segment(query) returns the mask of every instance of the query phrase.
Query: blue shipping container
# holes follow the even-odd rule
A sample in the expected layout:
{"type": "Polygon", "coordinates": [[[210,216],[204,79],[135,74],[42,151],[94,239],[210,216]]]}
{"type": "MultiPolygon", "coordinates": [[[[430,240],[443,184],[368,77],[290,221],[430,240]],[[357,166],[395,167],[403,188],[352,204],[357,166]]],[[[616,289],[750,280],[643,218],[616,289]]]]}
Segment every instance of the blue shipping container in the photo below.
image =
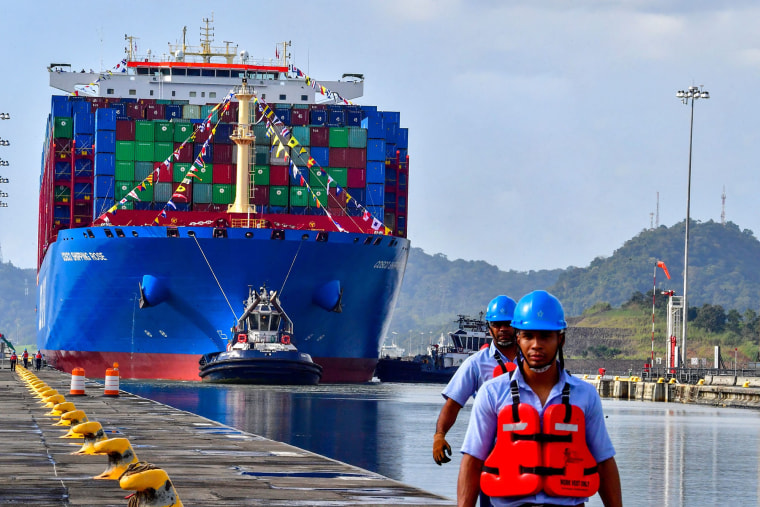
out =
{"type": "Polygon", "coordinates": [[[75,160],[74,166],[75,170],[75,177],[93,177],[93,161],[88,158],[81,158],[75,160]]]}
{"type": "Polygon", "coordinates": [[[393,112],[383,111],[382,114],[384,123],[394,123],[398,125],[400,122],[400,112],[393,112]]]}
{"type": "Polygon", "coordinates": [[[165,106],[165,120],[179,119],[183,118],[182,117],[182,106],[177,104],[170,104],[165,106]]]}
{"type": "Polygon", "coordinates": [[[109,108],[98,108],[95,113],[95,130],[98,131],[105,130],[114,131],[116,127],[116,110],[109,108]]]}
{"type": "MultiPolygon", "coordinates": [[[[115,174],[115,155],[110,153],[95,153],[95,164],[94,168],[96,177],[99,176],[109,176],[113,177],[115,174]]],[[[108,197],[104,195],[96,195],[96,197],[108,197]]]]}
{"type": "Polygon", "coordinates": [[[386,153],[385,150],[385,140],[381,139],[368,139],[367,144],[367,161],[384,161],[386,153]]]}
{"type": "MultiPolygon", "coordinates": [[[[384,190],[385,186],[384,184],[368,183],[366,187],[366,204],[369,206],[378,206],[382,208],[384,201],[384,190]]],[[[382,217],[382,214],[379,216],[382,217]]]]}
{"type": "Polygon", "coordinates": [[[71,104],[66,96],[52,96],[52,105],[51,112],[54,117],[72,117],[72,108],[71,104]]]}
{"type": "Polygon", "coordinates": [[[373,114],[375,115],[370,115],[363,119],[361,125],[363,128],[367,129],[368,133],[368,137],[373,138],[384,138],[385,134],[385,129],[384,129],[382,116],[378,114],[373,114]]]}
{"type": "Polygon", "coordinates": [[[112,202],[114,198],[114,190],[115,184],[113,176],[104,175],[96,175],[94,178],[94,191],[96,199],[110,199],[112,202]]]}
{"type": "Polygon", "coordinates": [[[107,130],[104,131],[98,130],[95,136],[95,153],[115,153],[115,132],[107,130]]]}
{"type": "Polygon", "coordinates": [[[117,120],[126,119],[128,118],[126,108],[126,103],[113,103],[108,106],[113,109],[115,113],[117,120]]]}
{"type": "Polygon", "coordinates": [[[325,147],[310,147],[310,155],[320,167],[327,168],[329,165],[329,148],[325,147]]]}
{"type": "Polygon", "coordinates": [[[293,176],[293,170],[289,171],[290,179],[290,186],[300,186],[301,176],[302,176],[304,180],[308,185],[309,181],[310,171],[305,167],[299,167],[298,176],[293,176]]]}
{"type": "Polygon", "coordinates": [[[328,114],[327,125],[331,127],[340,127],[345,125],[345,111],[336,109],[329,109],[328,114]]]}
{"type": "Polygon", "coordinates": [[[310,125],[315,126],[324,126],[327,121],[327,110],[315,110],[310,110],[310,125]]]}
{"type": "Polygon", "coordinates": [[[234,129],[234,125],[230,123],[219,123],[216,127],[216,132],[214,136],[213,141],[218,144],[232,144],[232,140],[230,138],[234,129]]]}
{"type": "MultiPolygon", "coordinates": [[[[209,143],[206,147],[206,151],[202,158],[205,163],[213,163],[213,144],[209,143]]],[[[194,160],[197,159],[203,147],[203,143],[194,143],[194,160]]]]}
{"type": "Polygon", "coordinates": [[[390,159],[395,160],[397,155],[397,149],[396,145],[392,143],[386,142],[385,149],[385,151],[386,159],[390,159]]]}
{"type": "Polygon", "coordinates": [[[397,130],[396,143],[398,148],[407,149],[408,147],[408,128],[400,128],[397,130]]]}
{"type": "Polygon", "coordinates": [[[347,110],[345,117],[345,126],[361,126],[362,118],[362,110],[347,110]]]}
{"type": "Polygon", "coordinates": [[[374,183],[385,184],[385,163],[376,161],[368,161],[366,167],[366,183],[374,183]]]}
{"type": "Polygon", "coordinates": [[[74,184],[74,200],[92,200],[93,192],[92,183],[86,182],[79,182],[74,184]]]}
{"type": "Polygon", "coordinates": [[[73,97],[69,99],[71,104],[72,110],[73,115],[80,114],[91,114],[91,107],[90,103],[83,98],[75,98],[73,97]]]}
{"type": "Polygon", "coordinates": [[[92,150],[93,144],[93,134],[74,134],[74,148],[76,153],[88,152],[92,150]]]}
{"type": "Polygon", "coordinates": [[[55,180],[71,180],[71,162],[65,161],[61,162],[56,162],[54,169],[54,176],[55,180]]]}
{"type": "MultiPolygon", "coordinates": [[[[349,192],[348,192],[351,197],[360,203],[364,203],[366,199],[366,192],[364,188],[351,188],[349,192]]],[[[352,209],[351,206],[356,206],[356,203],[349,203],[349,210],[352,209]]]]}
{"type": "Polygon", "coordinates": [[[291,112],[290,108],[276,107],[275,106],[274,111],[275,115],[286,125],[291,125],[291,112]]]}
{"type": "Polygon", "coordinates": [[[73,122],[73,131],[74,135],[81,134],[94,134],[94,115],[91,113],[79,113],[75,112],[73,122]]]}
{"type": "Polygon", "coordinates": [[[366,209],[367,209],[372,216],[376,218],[382,222],[384,218],[384,207],[382,206],[367,205],[366,209]]]}

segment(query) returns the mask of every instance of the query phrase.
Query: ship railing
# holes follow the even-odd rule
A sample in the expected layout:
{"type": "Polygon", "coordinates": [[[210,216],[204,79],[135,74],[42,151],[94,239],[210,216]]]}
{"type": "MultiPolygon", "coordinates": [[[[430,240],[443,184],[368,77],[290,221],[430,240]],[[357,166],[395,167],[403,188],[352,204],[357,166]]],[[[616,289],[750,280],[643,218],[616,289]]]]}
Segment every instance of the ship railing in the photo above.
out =
{"type": "Polygon", "coordinates": [[[245,218],[237,218],[231,220],[231,224],[233,228],[268,228],[268,220],[263,219],[245,218]]]}

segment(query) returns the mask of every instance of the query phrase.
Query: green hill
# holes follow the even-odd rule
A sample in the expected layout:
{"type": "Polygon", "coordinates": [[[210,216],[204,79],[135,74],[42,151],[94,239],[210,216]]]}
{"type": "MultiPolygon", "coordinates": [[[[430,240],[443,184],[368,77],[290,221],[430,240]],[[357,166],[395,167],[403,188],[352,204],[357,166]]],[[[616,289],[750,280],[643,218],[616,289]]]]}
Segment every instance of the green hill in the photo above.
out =
{"type": "Polygon", "coordinates": [[[21,269],[14,266],[10,263],[0,263],[0,332],[15,344],[29,344],[36,343],[36,274],[34,269],[21,269]]]}

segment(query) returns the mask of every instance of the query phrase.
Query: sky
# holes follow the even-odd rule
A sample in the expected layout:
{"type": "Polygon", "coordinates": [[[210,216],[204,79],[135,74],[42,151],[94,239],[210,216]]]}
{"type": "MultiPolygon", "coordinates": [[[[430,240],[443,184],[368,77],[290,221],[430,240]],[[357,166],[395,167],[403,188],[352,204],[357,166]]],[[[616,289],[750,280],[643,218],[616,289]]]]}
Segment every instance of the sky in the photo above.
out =
{"type": "Polygon", "coordinates": [[[11,120],[0,120],[0,137],[12,143],[0,149],[0,158],[11,163],[0,171],[11,183],[0,185],[6,207],[0,209],[0,244],[3,260],[23,268],[36,267],[37,219],[41,152],[50,101],[47,66],[52,62],[68,62],[75,68],[109,69],[124,57],[125,33],[138,37],[138,49],[160,54],[181,39],[183,25],[188,27],[188,43],[198,45],[202,18],[214,16],[215,42],[232,41],[255,57],[274,57],[275,42],[292,41],[292,62],[319,81],[336,80],[344,73],[364,73],[366,94],[355,102],[401,113],[401,126],[409,128],[410,169],[408,231],[412,246],[453,259],[484,260],[504,270],[522,271],[587,266],[594,258],[609,256],[627,240],[650,227],[659,204],[659,225],[671,226],[684,220],[686,213],[691,108],[675,97],[678,90],[703,85],[711,97],[694,104],[691,194],[691,219],[720,221],[725,186],[725,217],[742,228],[760,233],[758,158],[760,132],[759,105],[739,91],[756,89],[760,68],[760,3],[746,1],[582,0],[405,0],[248,2],[249,12],[223,11],[213,1],[134,1],[100,2],[96,8],[65,8],[60,2],[42,1],[32,3],[15,2],[4,4],[0,88],[0,112],[11,113],[11,120]]]}

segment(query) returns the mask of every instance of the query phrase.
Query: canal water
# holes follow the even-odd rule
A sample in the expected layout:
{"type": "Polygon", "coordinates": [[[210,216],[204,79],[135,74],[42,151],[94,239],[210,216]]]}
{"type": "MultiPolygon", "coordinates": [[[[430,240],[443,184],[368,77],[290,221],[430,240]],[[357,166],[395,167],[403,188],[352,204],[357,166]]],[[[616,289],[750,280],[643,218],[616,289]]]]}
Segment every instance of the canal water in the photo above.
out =
{"type": "MultiPolygon", "coordinates": [[[[457,422],[446,438],[455,450],[452,462],[439,467],[432,461],[432,438],[438,413],[442,405],[441,385],[405,384],[326,385],[310,387],[226,386],[185,382],[121,381],[122,389],[208,418],[242,430],[296,446],[455,499],[460,447],[470,414],[470,403],[461,411],[457,422]]],[[[607,426],[616,449],[625,505],[677,507],[732,505],[760,505],[760,411],[665,403],[603,400],[607,426]]],[[[596,496],[586,505],[601,506],[600,497],[596,496]]]]}

